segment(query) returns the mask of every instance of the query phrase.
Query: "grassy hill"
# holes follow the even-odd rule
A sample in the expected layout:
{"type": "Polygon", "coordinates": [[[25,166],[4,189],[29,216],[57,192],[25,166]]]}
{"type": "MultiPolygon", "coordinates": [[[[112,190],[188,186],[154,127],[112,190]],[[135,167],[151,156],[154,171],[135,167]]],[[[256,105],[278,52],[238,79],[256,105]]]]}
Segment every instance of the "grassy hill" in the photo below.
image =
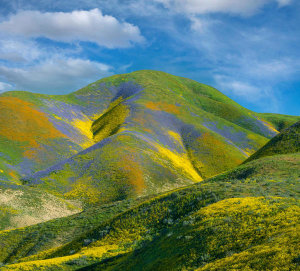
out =
{"type": "Polygon", "coordinates": [[[300,117],[298,116],[292,116],[279,114],[269,113],[259,113],[259,116],[263,119],[273,124],[277,131],[278,130],[280,133],[283,129],[287,128],[292,125],[298,121],[300,121],[300,117]]]}
{"type": "MultiPolygon", "coordinates": [[[[293,153],[275,155],[259,158],[199,183],[158,195],[129,199],[107,204],[96,204],[80,213],[23,228],[0,232],[0,243],[3,247],[0,260],[3,264],[3,270],[53,270],[57,269],[64,270],[228,270],[228,268],[243,270],[297,270],[299,266],[299,257],[298,248],[300,244],[299,232],[300,196],[299,184],[300,178],[300,153],[295,148],[293,153]]],[[[276,143],[287,143],[287,137],[282,135],[290,134],[298,128],[298,122],[277,136],[276,143]]],[[[288,137],[293,143],[294,137],[288,137]]]]}
{"type": "Polygon", "coordinates": [[[278,154],[295,153],[300,151],[300,120],[289,127],[285,129],[279,134],[273,138],[265,145],[246,160],[245,163],[262,157],[276,155],[278,154]]]}
{"type": "MultiPolygon", "coordinates": [[[[227,144],[236,152],[233,156],[234,161],[224,165],[220,165],[220,169],[212,167],[208,157],[201,173],[206,177],[231,166],[242,160],[261,146],[270,138],[276,134],[273,127],[264,121],[258,119],[258,115],[240,106],[215,89],[191,80],[170,75],[162,72],[150,71],[140,71],[129,74],[118,75],[100,80],[76,92],[67,95],[55,96],[37,94],[26,92],[6,92],[0,96],[1,121],[0,132],[1,154],[1,166],[10,170],[3,170],[1,177],[3,181],[11,180],[18,181],[18,177],[24,177],[61,161],[87,148],[117,132],[134,136],[137,141],[145,142],[153,145],[156,141],[160,146],[165,147],[174,154],[184,152],[195,160],[200,155],[193,151],[196,144],[195,140],[202,135],[208,143],[202,147],[204,152],[214,152],[207,145],[213,145],[214,140],[226,148],[227,144]],[[175,150],[174,145],[183,145],[181,149],[175,150]],[[97,122],[100,129],[96,132],[97,122]]],[[[163,150],[166,157],[168,151],[163,150]]]]}
{"type": "Polygon", "coordinates": [[[152,197],[126,200],[107,205],[95,206],[78,214],[19,229],[0,232],[0,244],[4,247],[0,259],[5,265],[0,270],[155,270],[228,270],[228,268],[242,270],[297,270],[299,266],[299,222],[300,207],[299,203],[300,155],[295,153],[262,158],[240,166],[235,169],[199,183],[190,186],[152,197]]]}
{"type": "Polygon", "coordinates": [[[34,205],[39,206],[48,205],[42,196],[34,196],[39,191],[57,199],[61,204],[58,210],[52,214],[51,218],[69,214],[96,205],[155,194],[198,182],[235,167],[241,163],[278,133],[273,124],[262,119],[260,114],[247,110],[215,89],[189,79],[175,76],[162,72],[146,70],[104,78],[68,95],[44,95],[25,92],[7,92],[0,95],[0,140],[0,207],[6,211],[5,219],[7,223],[0,225],[4,229],[12,227],[29,225],[22,217],[27,217],[26,221],[42,222],[44,218],[37,212],[27,212],[23,206],[34,205]],[[8,206],[4,196],[7,189],[21,191],[27,195],[15,206],[8,206]],[[35,199],[25,203],[24,198],[35,199]]]}

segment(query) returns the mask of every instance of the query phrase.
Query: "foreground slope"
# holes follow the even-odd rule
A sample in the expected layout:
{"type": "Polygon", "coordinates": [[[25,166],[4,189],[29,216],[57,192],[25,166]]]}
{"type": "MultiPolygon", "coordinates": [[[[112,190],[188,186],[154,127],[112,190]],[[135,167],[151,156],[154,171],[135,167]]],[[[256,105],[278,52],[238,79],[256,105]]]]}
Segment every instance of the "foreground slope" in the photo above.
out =
{"type": "Polygon", "coordinates": [[[132,73],[114,76],[100,80],[74,93],[59,96],[35,94],[26,92],[8,92],[0,95],[0,183],[0,194],[11,193],[26,195],[26,197],[14,197],[19,203],[13,206],[9,205],[6,197],[0,197],[0,208],[5,211],[4,219],[9,221],[4,228],[28,225],[28,221],[44,221],[38,212],[27,211],[22,206],[33,205],[29,200],[26,204],[23,198],[31,198],[35,194],[41,192],[34,202],[35,205],[45,205],[45,210],[49,210],[47,201],[43,202],[43,193],[49,193],[62,203],[56,212],[49,211],[51,218],[60,217],[64,211],[68,214],[99,203],[105,203],[157,193],[197,182],[232,168],[241,163],[277,133],[273,125],[261,119],[260,115],[244,108],[213,88],[188,79],[156,71],[140,71],[132,73]]]}
{"type": "MultiPolygon", "coordinates": [[[[152,197],[120,201],[109,205],[95,206],[72,216],[61,218],[25,228],[0,232],[0,243],[3,248],[0,260],[4,264],[2,270],[174,270],[295,270],[299,270],[300,222],[300,196],[299,192],[300,170],[300,153],[296,151],[294,153],[275,155],[257,159],[197,184],[152,197]]],[[[279,137],[278,144],[281,140],[286,143],[286,137],[279,137]]],[[[294,130],[297,124],[289,128],[294,130]]],[[[296,144],[292,139],[291,145],[296,144]]]]}
{"type": "Polygon", "coordinates": [[[300,212],[299,197],[299,190],[300,170],[299,166],[300,158],[299,153],[275,156],[273,160],[268,157],[252,161],[233,170],[200,183],[148,199],[128,200],[117,202],[111,205],[93,207],[79,214],[20,229],[0,232],[0,243],[3,248],[0,260],[5,264],[1,270],[80,270],[136,270],[225,270],[229,268],[243,270],[297,270],[299,262],[299,217],[300,212]],[[245,167],[252,168],[252,175],[239,174],[245,167]],[[16,261],[20,263],[11,264],[16,261]]]}

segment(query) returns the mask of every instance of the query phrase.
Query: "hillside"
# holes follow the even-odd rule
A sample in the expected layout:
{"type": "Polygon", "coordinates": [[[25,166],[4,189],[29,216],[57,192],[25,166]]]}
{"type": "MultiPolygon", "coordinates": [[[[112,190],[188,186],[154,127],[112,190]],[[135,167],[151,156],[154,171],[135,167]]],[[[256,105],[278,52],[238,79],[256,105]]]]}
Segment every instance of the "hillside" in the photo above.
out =
{"type": "Polygon", "coordinates": [[[280,154],[295,153],[300,151],[300,120],[289,127],[285,129],[279,134],[273,138],[265,145],[260,149],[248,158],[244,163],[263,157],[268,156],[276,155],[280,154]]]}
{"type": "Polygon", "coordinates": [[[79,214],[20,229],[0,232],[0,243],[4,248],[0,259],[5,265],[1,270],[71,270],[226,270],[230,267],[241,270],[297,270],[299,262],[299,217],[300,212],[299,193],[295,188],[299,186],[300,170],[299,166],[300,158],[299,153],[262,158],[240,166],[235,169],[194,185],[152,197],[120,201],[113,204],[93,207],[79,214]],[[17,260],[21,263],[10,264],[17,260]]]}
{"type": "MultiPolygon", "coordinates": [[[[280,154],[259,158],[201,182],[157,195],[122,200],[107,204],[96,203],[80,213],[27,227],[0,232],[0,244],[2,248],[0,260],[3,264],[1,270],[210,270],[228,270],[228,268],[242,270],[297,270],[299,266],[300,222],[299,182],[300,178],[300,152],[295,148],[288,154],[280,154]]],[[[298,122],[274,137],[276,145],[292,144],[295,138],[293,134],[297,131],[298,122]]]]}
{"type": "MultiPolygon", "coordinates": [[[[244,108],[213,88],[191,80],[161,72],[146,70],[104,78],[68,95],[44,95],[25,92],[7,92],[0,95],[0,138],[0,186],[2,196],[7,189],[25,191],[28,199],[35,193],[35,189],[47,193],[63,202],[58,212],[52,214],[52,218],[61,216],[67,204],[72,212],[79,211],[95,204],[101,204],[158,193],[197,182],[235,167],[262,146],[271,138],[278,133],[272,124],[260,118],[260,115],[244,108]]],[[[6,219],[24,221],[23,216],[29,221],[44,221],[37,212],[25,212],[26,201],[14,206],[8,206],[6,201],[0,197],[0,207],[6,210],[6,219]]],[[[42,205],[42,197],[35,197],[35,205],[42,205]]],[[[29,225],[20,222],[19,226],[29,225]]],[[[10,224],[15,227],[15,223],[10,224]]]]}
{"type": "Polygon", "coordinates": [[[279,114],[269,113],[259,113],[259,116],[263,119],[269,122],[274,125],[275,129],[279,131],[280,133],[283,129],[287,128],[292,125],[298,121],[300,121],[300,117],[298,116],[292,116],[279,114]]]}
{"type": "Polygon", "coordinates": [[[296,180],[300,178],[299,163],[300,165],[300,152],[296,153],[284,154],[264,157],[250,161],[224,173],[218,175],[209,179],[209,180],[213,181],[220,180],[224,181],[227,179],[256,179],[260,178],[279,179],[294,179],[296,180]]]}

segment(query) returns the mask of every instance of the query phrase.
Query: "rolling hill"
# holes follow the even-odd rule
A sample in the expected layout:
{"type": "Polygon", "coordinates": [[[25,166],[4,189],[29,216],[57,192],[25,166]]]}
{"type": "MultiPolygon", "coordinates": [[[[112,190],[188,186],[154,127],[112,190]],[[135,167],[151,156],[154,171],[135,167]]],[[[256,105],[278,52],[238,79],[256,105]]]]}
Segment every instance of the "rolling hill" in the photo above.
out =
{"type": "MultiPolygon", "coordinates": [[[[260,114],[251,111],[239,105],[212,87],[184,78],[171,75],[163,72],[145,70],[110,77],[102,79],[68,95],[45,95],[19,91],[7,92],[0,95],[0,150],[0,207],[2,211],[2,229],[24,226],[78,212],[98,204],[107,204],[117,201],[155,194],[198,182],[235,167],[241,163],[278,133],[274,124],[262,119],[260,114]],[[56,209],[47,203],[57,201],[56,209]],[[15,204],[11,204],[9,200],[13,195],[15,204]],[[32,210],[30,206],[40,206],[32,210]],[[46,211],[50,216],[43,216],[46,211]]],[[[290,120],[290,116],[280,118],[290,120]]]]}
{"type": "MultiPolygon", "coordinates": [[[[239,162],[252,153],[277,133],[270,124],[259,119],[257,114],[240,106],[215,89],[191,80],[170,75],[162,72],[148,71],[139,71],[134,73],[114,76],[100,80],[74,93],[63,96],[50,96],[25,92],[7,92],[1,95],[0,100],[1,118],[0,135],[2,166],[10,169],[3,172],[1,177],[3,181],[13,180],[17,181],[18,177],[23,177],[50,166],[92,146],[96,143],[114,134],[128,135],[141,142],[157,149],[156,143],[163,148],[168,148],[161,150],[168,160],[172,160],[168,150],[174,154],[184,152],[191,157],[197,158],[197,154],[193,150],[195,139],[201,136],[209,143],[203,146],[203,152],[214,152],[207,145],[215,140],[224,148],[228,145],[233,149],[235,162],[239,162]],[[182,145],[176,149],[173,145],[182,145]]],[[[220,165],[220,169],[211,167],[211,162],[207,158],[200,173],[206,177],[235,164],[220,165]]],[[[197,175],[192,176],[188,173],[189,178],[199,179],[197,175]]]]}
{"type": "MultiPolygon", "coordinates": [[[[219,175],[195,184],[158,195],[120,201],[104,205],[97,204],[81,213],[24,228],[0,232],[0,243],[4,248],[0,258],[4,265],[1,270],[178,270],[298,270],[299,266],[300,224],[299,186],[300,174],[300,153],[296,151],[292,153],[275,155],[256,159],[219,175]]],[[[290,145],[298,144],[294,141],[290,145]]],[[[283,131],[279,136],[287,132],[283,131]]],[[[295,129],[296,125],[290,128],[295,129]]]]}

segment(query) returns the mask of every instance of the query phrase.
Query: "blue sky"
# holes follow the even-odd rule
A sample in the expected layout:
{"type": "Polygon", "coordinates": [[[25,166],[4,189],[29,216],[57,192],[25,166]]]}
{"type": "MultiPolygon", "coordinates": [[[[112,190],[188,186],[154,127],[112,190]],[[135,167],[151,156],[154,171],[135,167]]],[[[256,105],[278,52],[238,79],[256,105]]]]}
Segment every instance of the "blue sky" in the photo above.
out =
{"type": "Polygon", "coordinates": [[[285,114],[300,115],[300,3],[296,0],[121,0],[63,0],[59,1],[39,0],[0,0],[0,92],[17,89],[50,94],[66,94],[103,77],[119,73],[124,73],[142,69],[160,70],[199,81],[215,87],[242,105],[257,112],[273,112],[285,114]]]}

